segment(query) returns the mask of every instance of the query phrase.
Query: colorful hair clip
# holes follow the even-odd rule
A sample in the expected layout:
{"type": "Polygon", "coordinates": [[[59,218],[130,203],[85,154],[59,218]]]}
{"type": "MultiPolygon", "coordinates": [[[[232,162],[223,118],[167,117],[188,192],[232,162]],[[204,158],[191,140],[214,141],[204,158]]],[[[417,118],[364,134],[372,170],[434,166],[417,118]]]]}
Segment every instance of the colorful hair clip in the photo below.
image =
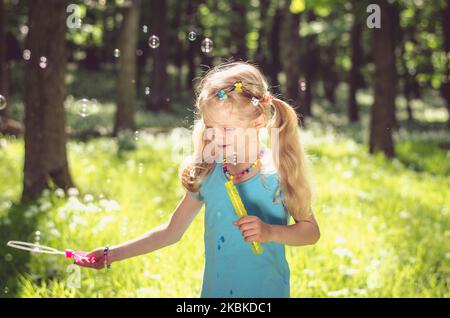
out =
{"type": "Polygon", "coordinates": [[[243,86],[242,82],[240,81],[236,82],[234,85],[234,89],[239,92],[242,92],[243,86]]]}
{"type": "Polygon", "coordinates": [[[254,106],[256,107],[260,101],[258,98],[254,97],[252,97],[251,101],[253,105],[254,106]]]}
{"type": "Polygon", "coordinates": [[[222,101],[227,99],[228,97],[226,92],[224,91],[226,90],[220,89],[222,90],[218,91],[217,96],[219,99],[219,100],[223,100],[222,101]]]}

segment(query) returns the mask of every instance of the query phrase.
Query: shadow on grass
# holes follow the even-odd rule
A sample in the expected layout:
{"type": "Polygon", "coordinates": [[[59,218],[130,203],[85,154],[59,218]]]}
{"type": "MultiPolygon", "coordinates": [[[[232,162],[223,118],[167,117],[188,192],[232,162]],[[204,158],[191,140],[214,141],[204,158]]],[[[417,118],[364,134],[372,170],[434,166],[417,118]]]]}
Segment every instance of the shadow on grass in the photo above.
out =
{"type": "Polygon", "coordinates": [[[26,241],[30,241],[30,233],[32,233],[38,221],[38,216],[29,217],[25,217],[25,212],[30,208],[31,204],[14,203],[9,209],[7,214],[0,219],[0,261],[1,267],[0,276],[1,288],[0,292],[2,297],[12,298],[17,297],[19,290],[19,276],[29,270],[28,265],[30,258],[30,253],[16,249],[7,246],[7,242],[11,240],[26,241]]]}

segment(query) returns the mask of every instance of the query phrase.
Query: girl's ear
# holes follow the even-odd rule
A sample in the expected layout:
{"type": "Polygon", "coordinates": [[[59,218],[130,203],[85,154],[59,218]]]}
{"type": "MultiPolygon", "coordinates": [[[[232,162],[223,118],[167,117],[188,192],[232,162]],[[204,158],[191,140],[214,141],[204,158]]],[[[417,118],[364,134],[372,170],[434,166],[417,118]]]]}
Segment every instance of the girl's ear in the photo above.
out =
{"type": "Polygon", "coordinates": [[[258,118],[253,121],[254,128],[261,128],[265,127],[267,121],[266,118],[265,114],[261,114],[258,118]]]}

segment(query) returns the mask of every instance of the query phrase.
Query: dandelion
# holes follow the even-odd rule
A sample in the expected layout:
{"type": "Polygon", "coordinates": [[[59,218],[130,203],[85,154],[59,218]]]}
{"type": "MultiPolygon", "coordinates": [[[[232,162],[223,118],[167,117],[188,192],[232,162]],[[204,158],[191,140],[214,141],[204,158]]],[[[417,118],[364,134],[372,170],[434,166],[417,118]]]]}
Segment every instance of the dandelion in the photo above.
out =
{"type": "Polygon", "coordinates": [[[88,203],[93,202],[94,198],[93,195],[89,194],[86,194],[83,199],[84,199],[84,202],[88,203]]]}
{"type": "Polygon", "coordinates": [[[65,194],[63,189],[59,188],[57,189],[56,189],[54,193],[55,193],[56,197],[60,198],[64,198],[65,194]]]}
{"type": "Polygon", "coordinates": [[[399,214],[401,218],[406,219],[410,218],[410,216],[411,216],[409,212],[405,211],[401,211],[399,214]]]}
{"type": "Polygon", "coordinates": [[[343,237],[338,235],[335,237],[335,240],[336,244],[344,244],[346,241],[347,240],[343,237]]]}
{"type": "Polygon", "coordinates": [[[68,193],[69,196],[74,197],[78,196],[79,194],[79,190],[76,188],[69,188],[68,193]]]}
{"type": "Polygon", "coordinates": [[[346,248],[335,248],[333,251],[333,253],[341,257],[350,257],[350,259],[353,255],[353,253],[349,250],[346,248]]]}

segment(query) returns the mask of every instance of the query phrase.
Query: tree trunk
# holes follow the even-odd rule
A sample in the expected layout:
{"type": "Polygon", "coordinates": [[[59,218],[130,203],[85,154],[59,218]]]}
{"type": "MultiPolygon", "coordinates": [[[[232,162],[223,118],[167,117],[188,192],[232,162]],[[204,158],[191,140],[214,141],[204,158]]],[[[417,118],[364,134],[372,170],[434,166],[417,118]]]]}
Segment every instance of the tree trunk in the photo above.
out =
{"type": "Polygon", "coordinates": [[[353,123],[359,121],[359,108],[356,100],[356,96],[358,88],[362,86],[360,82],[362,78],[361,70],[360,70],[362,62],[363,54],[363,49],[361,43],[362,31],[363,31],[361,18],[362,12],[361,8],[358,4],[356,0],[352,2],[353,23],[351,31],[351,56],[352,64],[349,76],[349,101],[348,110],[349,122],[353,123]]]}
{"type": "Polygon", "coordinates": [[[283,13],[282,9],[276,9],[273,19],[272,27],[269,39],[270,54],[271,54],[269,73],[269,77],[271,81],[272,89],[274,93],[280,93],[279,86],[278,75],[282,70],[282,66],[280,56],[280,35],[283,13]]]}
{"type": "Polygon", "coordinates": [[[66,190],[73,185],[68,166],[66,150],[65,116],[64,109],[66,52],[65,48],[66,24],[66,8],[69,2],[60,0],[35,0],[29,2],[29,30],[27,47],[32,51],[31,59],[27,62],[25,76],[25,146],[24,177],[22,198],[23,202],[36,199],[51,181],[58,187],[66,190]],[[48,65],[41,69],[40,64],[45,57],[48,65]]]}
{"type": "Polygon", "coordinates": [[[170,110],[169,88],[168,85],[169,84],[167,70],[167,56],[168,52],[167,33],[167,5],[165,0],[152,0],[151,4],[152,20],[151,33],[159,37],[160,43],[159,47],[152,49],[153,63],[153,69],[151,77],[151,88],[152,92],[145,107],[151,111],[155,111],[170,110]]]}
{"type": "MultiPolygon", "coordinates": [[[[200,48],[199,42],[201,41],[200,34],[197,34],[197,37],[195,41],[190,42],[186,54],[186,58],[188,66],[188,71],[186,83],[186,87],[191,90],[193,89],[194,85],[194,80],[196,76],[196,61],[195,63],[196,54],[200,48]]],[[[197,8],[198,4],[197,0],[188,0],[186,13],[188,22],[187,21],[188,25],[193,26],[198,25],[198,21],[197,8]]]]}
{"type": "MultiPolygon", "coordinates": [[[[7,52],[6,43],[6,30],[5,9],[4,0],[0,0],[0,95],[1,95],[8,99],[8,84],[7,77],[8,79],[7,61],[6,50],[7,52]]],[[[7,108],[3,109],[0,109],[0,122],[2,119],[2,117],[7,117],[7,108]]]]}
{"type": "Polygon", "coordinates": [[[446,73],[445,79],[441,89],[442,91],[442,95],[446,102],[448,113],[448,117],[447,126],[450,130],[450,57],[449,59],[450,53],[450,0],[446,0],[446,6],[442,14],[443,27],[444,43],[444,50],[446,53],[446,60],[447,64],[446,73]]]}
{"type": "Polygon", "coordinates": [[[115,122],[113,134],[116,136],[120,130],[134,129],[134,106],[136,98],[136,52],[138,40],[139,28],[139,14],[140,0],[126,1],[123,8],[123,18],[119,33],[119,42],[118,47],[120,51],[120,56],[118,60],[118,72],[116,81],[117,99],[117,109],[115,118],[115,122]]]}
{"type": "Polygon", "coordinates": [[[236,0],[231,0],[231,11],[229,16],[231,35],[232,44],[231,47],[231,53],[234,60],[247,60],[247,50],[246,39],[248,25],[247,27],[246,17],[247,13],[246,1],[236,0]]]}
{"type": "MultiPolygon", "coordinates": [[[[264,73],[267,74],[269,70],[268,64],[268,60],[266,52],[264,45],[267,41],[267,23],[262,23],[260,27],[259,32],[258,43],[255,58],[256,63],[260,66],[264,73]]],[[[260,0],[260,6],[259,10],[260,14],[260,21],[267,21],[267,15],[269,8],[270,4],[270,0],[260,0]]]]}
{"type": "Polygon", "coordinates": [[[327,46],[323,48],[324,54],[324,59],[321,69],[323,70],[322,73],[323,86],[326,99],[334,106],[336,101],[335,94],[336,89],[339,83],[339,77],[338,73],[336,69],[336,45],[335,41],[331,41],[327,46]]]}
{"type": "Polygon", "coordinates": [[[174,44],[176,48],[173,62],[176,67],[177,71],[177,75],[175,78],[175,90],[178,94],[183,90],[182,75],[182,68],[184,60],[184,47],[183,42],[188,36],[188,34],[184,34],[185,38],[181,41],[178,36],[178,30],[180,29],[182,22],[182,18],[184,10],[184,2],[178,0],[175,4],[175,16],[173,17],[172,30],[176,30],[177,32],[173,32],[173,40],[170,41],[174,44]]]}
{"type": "MultiPolygon", "coordinates": [[[[305,79],[306,85],[303,98],[302,99],[302,106],[304,110],[304,114],[307,116],[313,116],[312,112],[313,90],[316,78],[318,67],[320,63],[320,51],[316,40],[318,36],[314,35],[310,35],[302,39],[304,46],[306,50],[304,58],[302,59],[304,67],[305,79]]],[[[316,17],[313,11],[307,11],[307,21],[312,22],[316,20],[316,17]]]]}
{"type": "Polygon", "coordinates": [[[373,49],[375,67],[374,82],[374,103],[371,112],[369,151],[372,154],[382,150],[386,156],[391,157],[395,156],[394,150],[393,133],[394,118],[396,90],[396,80],[394,42],[395,44],[394,24],[391,13],[391,6],[387,0],[379,0],[375,2],[381,7],[381,29],[375,28],[373,32],[373,49]]]}
{"type": "Polygon", "coordinates": [[[286,94],[289,102],[293,104],[297,111],[302,116],[308,115],[306,110],[300,102],[299,86],[300,70],[300,39],[299,35],[300,21],[301,14],[295,14],[290,11],[289,6],[290,1],[287,1],[284,10],[284,22],[282,36],[283,43],[289,43],[283,47],[285,50],[283,54],[284,56],[283,61],[285,62],[283,66],[286,74],[286,94]]]}

